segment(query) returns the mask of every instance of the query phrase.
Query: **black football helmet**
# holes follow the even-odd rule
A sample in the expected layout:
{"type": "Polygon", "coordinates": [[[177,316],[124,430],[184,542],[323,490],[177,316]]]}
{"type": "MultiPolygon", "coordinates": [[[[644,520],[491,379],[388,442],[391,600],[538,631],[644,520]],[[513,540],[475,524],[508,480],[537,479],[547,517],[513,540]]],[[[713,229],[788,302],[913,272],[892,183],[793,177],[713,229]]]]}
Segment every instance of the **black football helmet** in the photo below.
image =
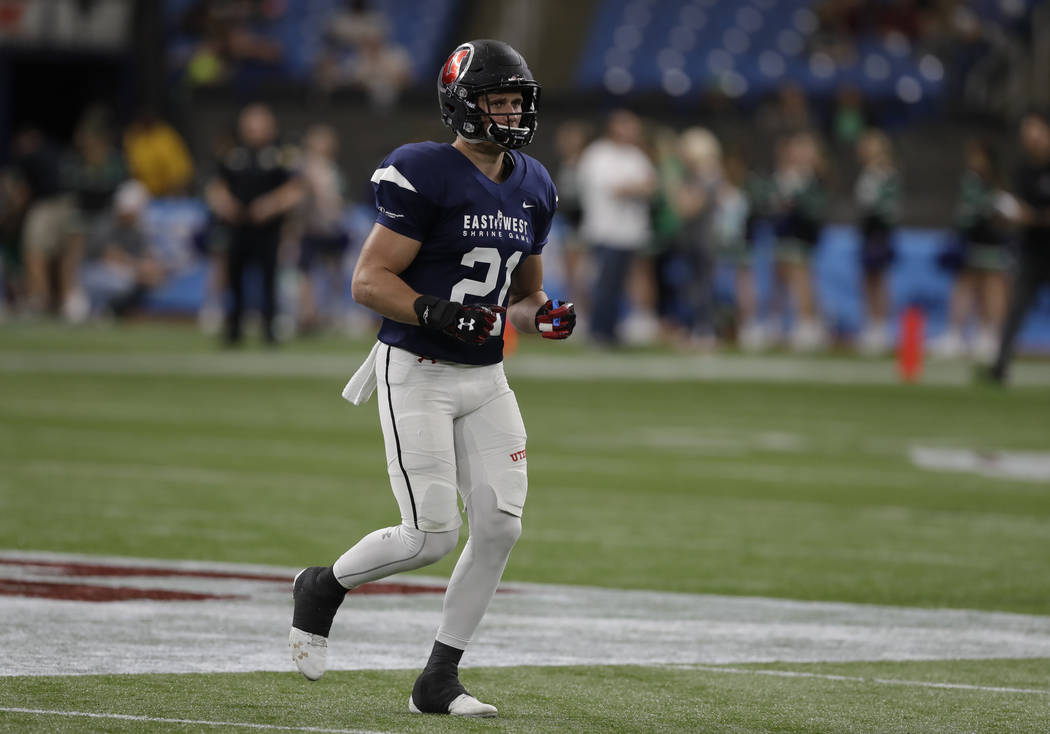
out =
{"type": "Polygon", "coordinates": [[[533,78],[522,55],[507,44],[497,40],[482,39],[460,44],[449,57],[441,69],[438,79],[439,103],[444,124],[456,133],[471,142],[490,141],[506,149],[521,148],[531,142],[538,125],[537,117],[540,92],[540,86],[533,78]],[[519,91],[523,98],[521,117],[517,126],[510,126],[506,119],[500,124],[496,118],[507,118],[513,113],[482,113],[477,101],[489,93],[519,91]],[[493,123],[486,125],[482,120],[483,114],[488,114],[493,123]]]}

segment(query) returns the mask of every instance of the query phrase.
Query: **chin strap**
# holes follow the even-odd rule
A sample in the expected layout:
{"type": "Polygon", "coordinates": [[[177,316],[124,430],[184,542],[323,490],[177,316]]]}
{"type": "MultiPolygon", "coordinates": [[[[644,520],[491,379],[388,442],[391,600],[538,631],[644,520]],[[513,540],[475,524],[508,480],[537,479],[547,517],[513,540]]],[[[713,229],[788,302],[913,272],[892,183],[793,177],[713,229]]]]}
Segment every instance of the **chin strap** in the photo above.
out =
{"type": "Polygon", "coordinates": [[[499,124],[494,121],[492,121],[486,130],[486,136],[490,141],[502,146],[512,148],[524,147],[532,130],[526,127],[513,127],[499,124]]]}

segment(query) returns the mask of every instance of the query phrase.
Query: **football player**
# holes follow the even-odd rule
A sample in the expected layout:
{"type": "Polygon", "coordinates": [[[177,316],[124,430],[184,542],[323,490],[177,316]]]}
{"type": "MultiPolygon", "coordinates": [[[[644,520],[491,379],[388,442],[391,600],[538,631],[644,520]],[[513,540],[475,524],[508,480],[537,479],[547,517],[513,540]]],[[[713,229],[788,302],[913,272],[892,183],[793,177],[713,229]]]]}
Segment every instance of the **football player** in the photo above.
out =
{"type": "Polygon", "coordinates": [[[356,405],[366,400],[376,386],[390,481],[401,512],[401,524],[368,534],[331,565],[305,568],[295,579],[293,621],[289,639],[293,659],[304,676],[314,681],[323,675],[331,622],[347,591],[370,581],[435,563],[457,546],[461,520],[457,500],[461,497],[467,513],[469,537],[448,584],[441,623],[428,662],[414,684],[408,704],[411,712],[480,717],[496,716],[496,708],[471,696],[459,681],[458,664],[493,595],[520,531],[527,489],[525,427],[502,366],[503,334],[508,322],[519,331],[559,340],[571,336],[576,320],[573,304],[553,302],[542,289],[542,253],[557,203],[556,190],[544,165],[518,151],[532,141],[536,130],[540,90],[521,55],[504,42],[477,39],[457,47],[439,72],[438,94],[442,120],[456,135],[452,144],[429,142],[401,146],[383,161],[372,176],[378,218],[364,244],[351,282],[354,299],[384,316],[375,348],[342,393],[356,405]]]}

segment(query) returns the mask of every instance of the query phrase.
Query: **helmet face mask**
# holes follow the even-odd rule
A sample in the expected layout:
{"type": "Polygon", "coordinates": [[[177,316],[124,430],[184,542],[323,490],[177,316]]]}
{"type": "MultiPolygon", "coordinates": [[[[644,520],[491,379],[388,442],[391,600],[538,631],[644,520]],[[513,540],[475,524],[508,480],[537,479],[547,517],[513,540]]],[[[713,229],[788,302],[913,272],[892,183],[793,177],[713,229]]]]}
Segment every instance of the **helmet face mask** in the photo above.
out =
{"type": "Polygon", "coordinates": [[[469,112],[465,115],[463,129],[457,132],[470,142],[489,141],[508,149],[515,149],[530,144],[537,126],[536,104],[539,94],[538,88],[526,87],[509,87],[479,91],[474,98],[466,106],[469,112]],[[503,94],[513,95],[520,94],[522,98],[521,109],[508,112],[492,112],[489,102],[489,97],[503,94]],[[510,118],[518,118],[517,124],[511,125],[510,118]]]}
{"type": "Polygon", "coordinates": [[[438,81],[438,93],[443,123],[468,142],[490,142],[506,149],[518,149],[530,143],[538,126],[538,107],[541,87],[534,80],[523,58],[511,46],[498,41],[480,40],[462,44],[452,53],[442,68],[438,81]],[[520,93],[522,97],[521,111],[489,113],[488,97],[492,95],[520,93]],[[512,117],[519,117],[516,125],[509,125],[512,117]],[[483,110],[480,102],[486,100],[483,110]]]}

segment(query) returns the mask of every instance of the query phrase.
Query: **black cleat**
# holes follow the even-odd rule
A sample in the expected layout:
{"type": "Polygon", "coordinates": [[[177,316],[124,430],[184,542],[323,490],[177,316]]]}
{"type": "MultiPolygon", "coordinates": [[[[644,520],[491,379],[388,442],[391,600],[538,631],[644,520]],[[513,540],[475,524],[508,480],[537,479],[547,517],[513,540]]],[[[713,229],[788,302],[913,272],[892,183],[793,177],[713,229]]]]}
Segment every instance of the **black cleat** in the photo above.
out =
{"type": "Polygon", "coordinates": [[[413,713],[447,714],[458,716],[477,718],[497,717],[498,711],[494,706],[481,702],[467,692],[460,682],[456,673],[431,672],[425,670],[416,680],[409,701],[409,710],[413,713]]]}

